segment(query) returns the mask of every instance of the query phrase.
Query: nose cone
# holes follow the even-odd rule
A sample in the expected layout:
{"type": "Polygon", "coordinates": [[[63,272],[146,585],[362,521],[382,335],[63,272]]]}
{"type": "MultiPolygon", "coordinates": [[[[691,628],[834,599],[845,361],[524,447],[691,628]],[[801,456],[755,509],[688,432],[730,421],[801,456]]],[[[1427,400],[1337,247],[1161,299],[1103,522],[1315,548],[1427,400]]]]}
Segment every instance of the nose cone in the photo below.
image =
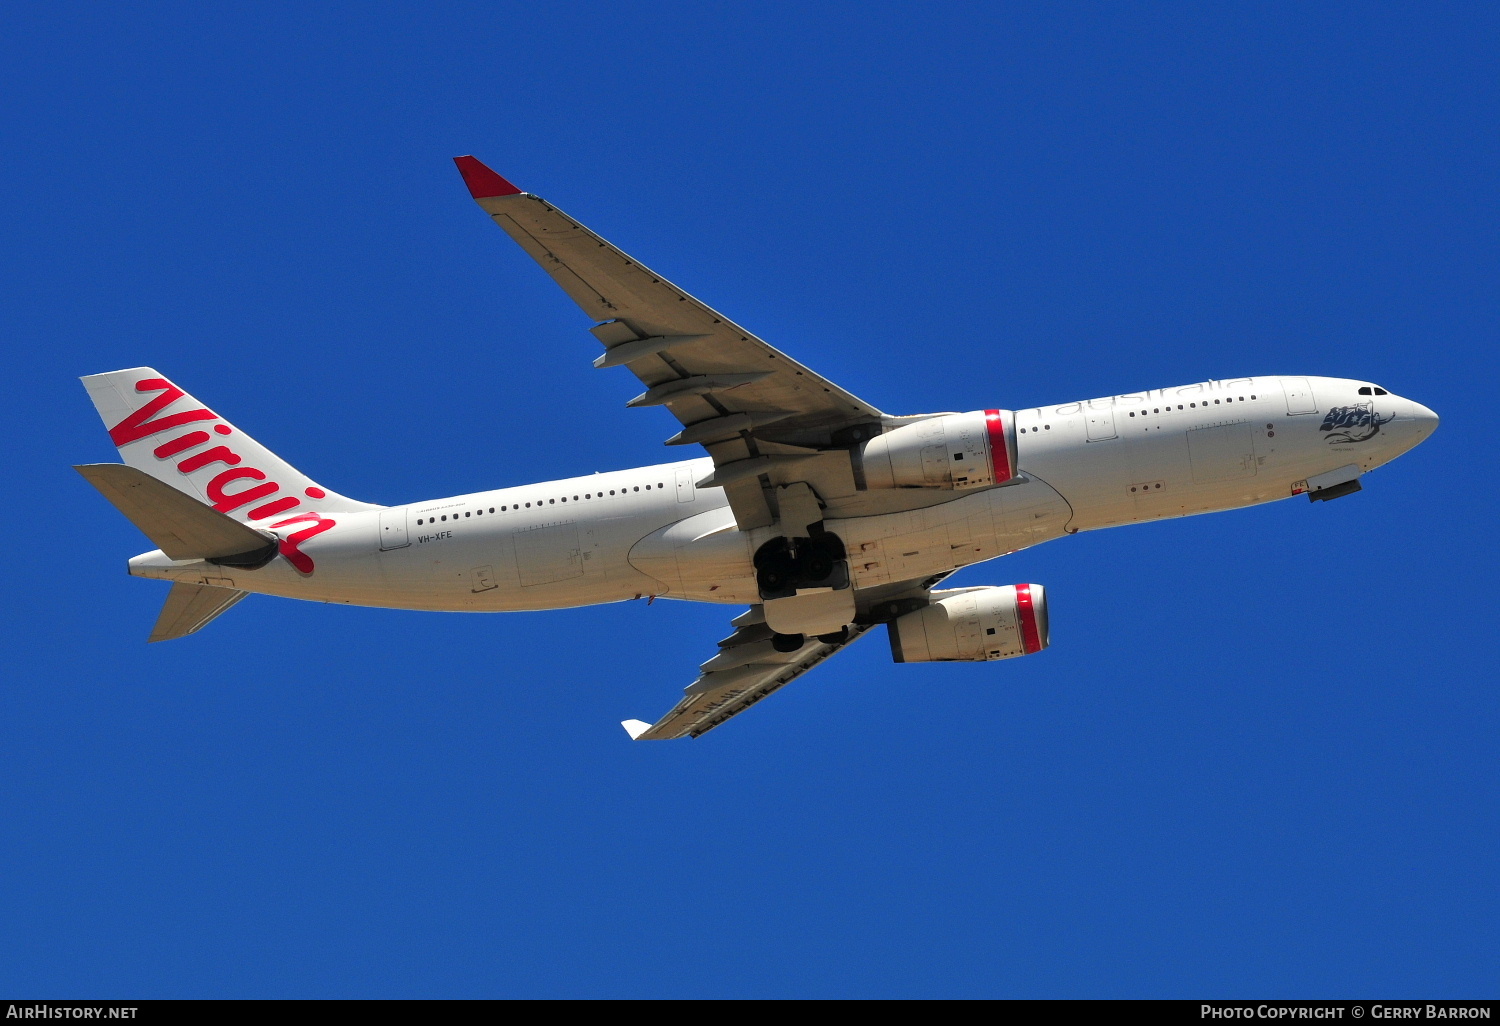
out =
{"type": "Polygon", "coordinates": [[[1414,444],[1419,443],[1427,438],[1438,428],[1439,418],[1435,412],[1423,405],[1414,401],[1408,400],[1413,430],[1416,436],[1414,444]]]}

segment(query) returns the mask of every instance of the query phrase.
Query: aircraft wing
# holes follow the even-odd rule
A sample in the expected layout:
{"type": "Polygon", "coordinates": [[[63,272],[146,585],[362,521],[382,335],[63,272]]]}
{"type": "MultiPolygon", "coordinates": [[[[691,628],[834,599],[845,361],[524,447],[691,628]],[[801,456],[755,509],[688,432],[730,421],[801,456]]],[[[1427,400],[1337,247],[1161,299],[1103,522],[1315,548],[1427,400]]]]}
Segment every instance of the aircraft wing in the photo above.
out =
{"type": "Polygon", "coordinates": [[[802,647],[791,653],[776,652],[771,645],[772,632],[765,622],[758,604],[734,619],[735,633],[720,641],[718,654],[700,666],[700,677],[686,689],[682,700],[653,725],[639,720],[625,720],[622,724],[634,740],[674,739],[686,736],[695,738],[739,714],[848,645],[872,628],[868,625],[852,625],[844,642],[828,643],[809,637],[802,647]]]}
{"type": "Polygon", "coordinates": [[[715,472],[699,484],[724,487],[741,529],[769,525],[774,518],[765,493],[777,484],[811,480],[825,500],[854,491],[847,451],[821,452],[878,433],[883,413],[779,351],[619,250],[543,199],[520,190],[470,155],[454,159],[477,203],[599,324],[591,330],[606,348],[595,367],[626,366],[646,388],[626,405],[666,407],[685,427],[667,444],[703,444],[715,461],[715,472]]]}

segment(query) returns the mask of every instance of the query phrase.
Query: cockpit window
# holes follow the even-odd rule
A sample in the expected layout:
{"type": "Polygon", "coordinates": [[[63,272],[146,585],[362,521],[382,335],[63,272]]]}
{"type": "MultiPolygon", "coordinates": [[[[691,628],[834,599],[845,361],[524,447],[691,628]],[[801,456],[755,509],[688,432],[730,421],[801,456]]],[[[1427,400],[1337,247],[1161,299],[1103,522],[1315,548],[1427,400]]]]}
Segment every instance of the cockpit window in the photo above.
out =
{"type": "Polygon", "coordinates": [[[1388,391],[1378,387],[1374,387],[1374,395],[1379,396],[1383,396],[1388,394],[1388,391]]]}
{"type": "Polygon", "coordinates": [[[1372,394],[1372,388],[1369,386],[1365,386],[1358,389],[1358,394],[1367,396],[1372,394]]]}
{"type": "Polygon", "coordinates": [[[1384,396],[1389,394],[1385,389],[1374,386],[1363,386],[1358,389],[1358,395],[1365,395],[1384,396]]]}

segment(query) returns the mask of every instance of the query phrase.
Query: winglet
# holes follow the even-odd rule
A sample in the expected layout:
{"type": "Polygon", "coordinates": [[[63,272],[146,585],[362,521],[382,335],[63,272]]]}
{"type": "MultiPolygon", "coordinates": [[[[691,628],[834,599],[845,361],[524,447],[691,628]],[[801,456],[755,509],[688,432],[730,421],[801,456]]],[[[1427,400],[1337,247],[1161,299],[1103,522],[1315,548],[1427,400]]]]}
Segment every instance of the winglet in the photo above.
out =
{"type": "Polygon", "coordinates": [[[632,740],[636,740],[653,725],[637,719],[629,719],[621,722],[621,724],[627,732],[632,740]]]}
{"type": "Polygon", "coordinates": [[[466,155],[453,158],[473,198],[477,200],[488,198],[520,194],[521,190],[471,155],[466,155]]]}

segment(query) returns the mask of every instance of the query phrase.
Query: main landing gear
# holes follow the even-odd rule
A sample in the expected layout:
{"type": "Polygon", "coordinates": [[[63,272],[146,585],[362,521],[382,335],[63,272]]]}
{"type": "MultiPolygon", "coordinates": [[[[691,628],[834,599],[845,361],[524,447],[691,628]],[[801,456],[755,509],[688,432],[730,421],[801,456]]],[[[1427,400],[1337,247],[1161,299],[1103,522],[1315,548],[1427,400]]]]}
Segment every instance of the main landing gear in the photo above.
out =
{"type": "MultiPolygon", "coordinates": [[[[772,648],[776,651],[786,653],[795,652],[806,644],[806,636],[802,634],[774,634],[771,640],[772,648]]],[[[816,640],[825,644],[836,645],[846,642],[850,635],[850,629],[846,626],[835,632],[816,635],[816,640]]]]}
{"type": "Polygon", "coordinates": [[[766,600],[795,596],[799,589],[813,588],[838,590],[849,586],[849,578],[844,547],[837,535],[824,532],[815,537],[789,539],[781,536],[767,542],[755,553],[754,562],[761,599],[766,600]]]}
{"type": "Polygon", "coordinates": [[[811,537],[777,537],[768,541],[756,552],[754,560],[760,596],[767,605],[768,620],[778,629],[772,639],[772,646],[777,652],[794,653],[806,644],[807,634],[797,631],[822,631],[812,635],[825,644],[840,644],[848,639],[849,629],[840,621],[853,616],[853,602],[849,598],[850,577],[844,545],[839,537],[814,525],[811,537]],[[837,598],[833,593],[842,593],[848,605],[847,613],[840,611],[830,623],[825,600],[837,598]],[[786,616],[788,606],[799,607],[814,604],[814,613],[786,616]],[[781,612],[773,616],[773,608],[781,612]]]}

